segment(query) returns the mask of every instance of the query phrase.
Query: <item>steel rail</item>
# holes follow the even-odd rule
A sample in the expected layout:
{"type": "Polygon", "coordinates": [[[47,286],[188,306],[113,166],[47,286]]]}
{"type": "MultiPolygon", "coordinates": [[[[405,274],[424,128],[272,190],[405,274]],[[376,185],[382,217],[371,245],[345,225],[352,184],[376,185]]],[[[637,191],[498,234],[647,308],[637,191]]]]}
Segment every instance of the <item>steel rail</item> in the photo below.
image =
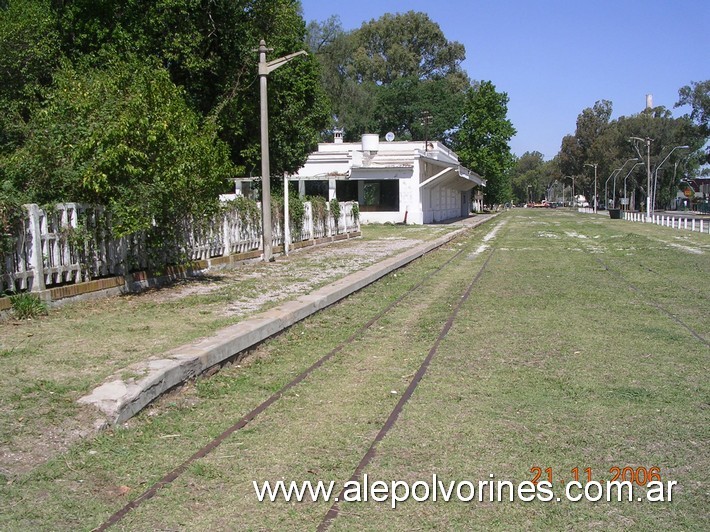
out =
{"type": "Polygon", "coordinates": [[[256,407],[242,417],[235,423],[197,451],[151,486],[139,496],[126,504],[107,519],[93,531],[104,531],[121,521],[128,513],[156,495],[160,489],[170,484],[186,471],[191,464],[209,454],[235,432],[243,428],[251,421],[266,410],[283,396],[285,392],[296,386],[341,351],[349,344],[358,338],[406,298],[416,291],[427,281],[440,272],[453,261],[468,250],[464,247],[412,287],[369,320],[346,339],[310,366],[256,407]]]}
{"type": "MultiPolygon", "coordinates": [[[[438,350],[439,346],[450,330],[462,306],[468,299],[473,289],[485,270],[495,250],[495,247],[490,253],[481,268],[471,282],[457,304],[453,309],[430,350],[406,389],[390,414],[388,418],[374,439],[369,448],[358,464],[349,482],[357,481],[365,468],[376,455],[378,445],[395,424],[404,407],[413,394],[419,383],[426,373],[431,362],[438,350]]],[[[317,528],[317,532],[325,532],[339,514],[340,508],[339,503],[343,498],[348,482],[346,482],[341,491],[317,528]]]]}

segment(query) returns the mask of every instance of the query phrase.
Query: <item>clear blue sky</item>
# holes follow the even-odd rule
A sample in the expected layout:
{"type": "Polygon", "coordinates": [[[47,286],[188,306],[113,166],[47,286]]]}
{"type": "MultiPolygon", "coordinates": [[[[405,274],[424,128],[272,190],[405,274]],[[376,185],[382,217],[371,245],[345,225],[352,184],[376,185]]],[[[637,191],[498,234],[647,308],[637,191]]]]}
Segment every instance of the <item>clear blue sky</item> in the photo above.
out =
{"type": "Polygon", "coordinates": [[[673,108],[678,99],[678,89],[691,82],[710,80],[710,0],[396,0],[302,0],[305,21],[321,21],[338,14],[346,31],[387,13],[402,13],[410,10],[424,12],[439,25],[447,39],[465,44],[466,58],[462,66],[473,80],[491,80],[498,90],[509,95],[508,116],[518,132],[511,142],[512,151],[520,156],[527,151],[540,151],[548,160],[558,153],[563,135],[574,133],[577,115],[601,99],[613,101],[613,118],[637,113],[644,109],[646,94],[652,94],[654,106],[663,105],[677,117],[689,111],[685,108],[673,108]]]}

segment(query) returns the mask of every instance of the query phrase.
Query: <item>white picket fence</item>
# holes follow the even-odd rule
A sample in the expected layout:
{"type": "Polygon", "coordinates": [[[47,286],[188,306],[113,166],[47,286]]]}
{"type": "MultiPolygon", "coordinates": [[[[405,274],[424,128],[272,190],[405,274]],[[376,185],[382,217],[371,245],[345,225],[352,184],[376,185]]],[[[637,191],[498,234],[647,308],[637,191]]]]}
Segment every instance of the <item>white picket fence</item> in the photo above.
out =
{"type": "MultiPolygon", "coordinates": [[[[34,204],[25,205],[26,214],[14,239],[14,249],[0,256],[0,294],[18,291],[41,291],[54,286],[85,281],[96,278],[118,275],[150,267],[151,259],[145,233],[139,233],[121,238],[112,237],[110,215],[103,207],[69,203],[62,203],[47,211],[34,204]]],[[[194,261],[226,256],[262,249],[261,220],[243,222],[239,213],[234,208],[204,223],[193,226],[187,225],[183,228],[183,249],[170,250],[170,255],[194,261]]],[[[300,232],[291,231],[291,243],[361,231],[354,201],[340,203],[340,216],[336,225],[328,207],[328,215],[323,219],[314,220],[311,202],[305,202],[305,214],[300,232]]],[[[282,245],[284,238],[281,226],[276,220],[273,230],[273,246],[282,245]]]]}
{"type": "MultiPolygon", "coordinates": [[[[652,223],[660,226],[691,231],[710,234],[710,220],[707,219],[663,214],[653,214],[650,218],[646,214],[641,212],[621,211],[621,219],[628,221],[644,223],[652,223]]],[[[577,208],[579,213],[594,214],[593,208],[577,208]]],[[[608,216],[608,212],[599,210],[598,214],[608,216]]]]}
{"type": "Polygon", "coordinates": [[[622,212],[622,218],[628,221],[646,223],[650,223],[674,229],[681,229],[690,231],[710,234],[710,219],[694,218],[663,214],[654,214],[649,218],[644,213],[636,212],[622,212]]]}

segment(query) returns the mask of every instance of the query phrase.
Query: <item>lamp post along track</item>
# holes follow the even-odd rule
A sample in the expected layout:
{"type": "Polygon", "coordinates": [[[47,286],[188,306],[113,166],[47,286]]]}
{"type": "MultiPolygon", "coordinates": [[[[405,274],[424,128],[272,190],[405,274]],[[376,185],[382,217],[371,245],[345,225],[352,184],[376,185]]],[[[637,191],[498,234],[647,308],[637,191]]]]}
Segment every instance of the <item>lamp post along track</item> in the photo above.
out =
{"type": "MultiPolygon", "coordinates": [[[[235,423],[197,451],[154,484],[139,496],[126,504],[100,525],[92,530],[99,531],[106,530],[118,523],[131,511],[155,496],[160,489],[170,484],[184,473],[191,464],[207,456],[230,436],[241,429],[276,402],[289,390],[296,386],[340,352],[349,344],[353,342],[407,298],[413,294],[428,281],[440,273],[448,266],[472,247],[473,241],[470,246],[464,246],[434,270],[426,275],[422,279],[360,327],[344,341],[339,344],[256,407],[242,417],[235,423]]],[[[459,303],[454,312],[457,312],[460,305],[468,296],[473,285],[483,271],[483,267],[459,303]]],[[[445,328],[447,332],[453,322],[453,316],[445,328]]],[[[412,382],[417,382],[421,377],[415,377],[412,382]]],[[[433,350],[437,347],[441,339],[438,339],[433,350]]],[[[433,352],[427,359],[431,359],[433,352]]]]}

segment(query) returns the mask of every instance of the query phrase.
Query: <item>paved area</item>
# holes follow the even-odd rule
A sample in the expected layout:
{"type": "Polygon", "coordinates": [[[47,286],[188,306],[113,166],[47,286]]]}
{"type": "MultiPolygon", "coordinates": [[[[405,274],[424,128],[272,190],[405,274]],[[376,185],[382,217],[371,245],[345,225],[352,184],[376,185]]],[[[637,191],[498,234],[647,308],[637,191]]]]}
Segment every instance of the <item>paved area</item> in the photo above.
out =
{"type": "MultiPolygon", "coordinates": [[[[231,312],[251,316],[204,339],[173,349],[167,353],[132,365],[115,374],[78,402],[96,406],[105,416],[104,424],[109,425],[126,421],[167,390],[216,366],[311,315],[360,289],[428,252],[448,242],[462,232],[488,221],[493,215],[481,215],[450,222],[441,236],[424,242],[413,240],[370,241],[350,240],[346,246],[323,248],[323,252],[332,255],[339,252],[350,258],[349,264],[342,263],[330,269],[328,275],[341,278],[314,290],[309,288],[323,282],[324,270],[306,256],[295,253],[281,263],[290,269],[302,268],[303,282],[275,295],[273,287],[253,296],[249,300],[231,307],[231,312]],[[275,297],[286,298],[285,302],[274,308],[253,315],[253,311],[275,297]],[[139,377],[125,378],[126,370],[139,377]],[[352,256],[360,256],[363,260],[353,260],[352,256]],[[387,257],[379,260],[378,253],[387,257]]],[[[277,263],[273,269],[276,276],[282,266],[277,263]]],[[[180,297],[179,290],[164,297],[180,297]]],[[[200,290],[209,290],[209,286],[204,287],[200,290]]]]}

